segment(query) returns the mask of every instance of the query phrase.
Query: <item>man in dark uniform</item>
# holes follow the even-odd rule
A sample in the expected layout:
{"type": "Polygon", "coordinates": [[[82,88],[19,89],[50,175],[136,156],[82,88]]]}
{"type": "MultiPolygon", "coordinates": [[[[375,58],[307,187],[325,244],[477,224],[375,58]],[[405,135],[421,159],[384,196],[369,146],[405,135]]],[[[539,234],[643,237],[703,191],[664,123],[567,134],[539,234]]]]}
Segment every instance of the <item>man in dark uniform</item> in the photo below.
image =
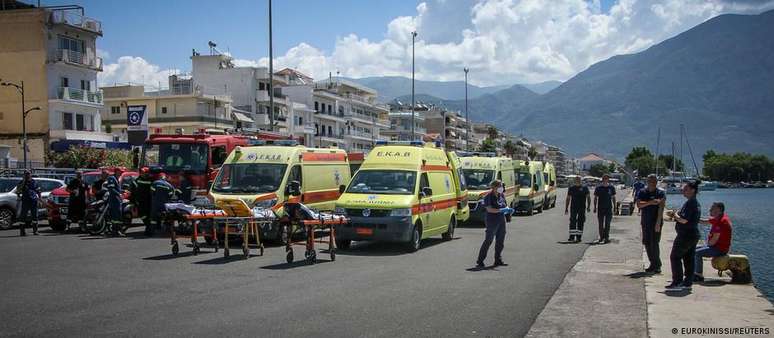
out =
{"type": "MultiPolygon", "coordinates": [[[[639,192],[643,190],[645,188],[645,184],[643,183],[641,179],[638,178],[632,187],[632,196],[635,203],[636,205],[639,192]]],[[[638,215],[640,214],[640,210],[638,206],[638,215]]]]}
{"type": "Polygon", "coordinates": [[[131,197],[134,204],[137,208],[138,214],[142,220],[145,227],[144,235],[148,236],[153,236],[153,230],[150,216],[151,212],[152,193],[151,188],[153,181],[148,168],[144,167],[140,169],[141,175],[136,179],[132,181],[131,188],[131,197]]]}
{"type": "Polygon", "coordinates": [[[107,190],[103,190],[103,184],[107,181],[109,174],[107,170],[106,169],[102,169],[100,178],[94,182],[91,188],[93,196],[95,197],[95,199],[99,200],[103,197],[107,190]]]}
{"type": "Polygon", "coordinates": [[[174,195],[175,189],[166,179],[166,173],[161,173],[158,180],[154,181],[151,187],[152,195],[151,214],[151,218],[156,221],[158,230],[162,228],[162,215],[165,210],[165,203],[168,203],[174,195]]]}
{"type": "Polygon", "coordinates": [[[575,177],[574,184],[568,190],[565,206],[565,214],[568,214],[568,206],[570,212],[569,235],[568,242],[572,242],[577,243],[581,241],[583,233],[585,218],[585,213],[590,210],[591,202],[589,188],[581,184],[581,177],[575,177]]]}
{"type": "Polygon", "coordinates": [[[490,185],[491,189],[484,199],[484,206],[486,209],[485,226],[486,224],[485,239],[480,248],[476,264],[476,268],[483,268],[485,259],[490,246],[493,240],[495,241],[494,266],[508,266],[502,259],[502,254],[506,232],[506,215],[512,214],[513,210],[507,206],[504,194],[504,188],[501,180],[494,180],[490,185]]]}
{"type": "Polygon", "coordinates": [[[69,228],[69,224],[72,222],[78,223],[84,220],[86,207],[86,196],[87,188],[82,178],[82,174],[79,170],[74,178],[69,182],[66,189],[69,193],[67,220],[68,225],[65,229],[69,228]]]}
{"type": "Polygon", "coordinates": [[[647,184],[646,188],[640,191],[637,197],[637,205],[641,212],[642,241],[646,251],[650,265],[645,271],[649,273],[660,273],[662,264],[660,258],[659,244],[661,235],[661,228],[663,225],[663,210],[665,205],[666,197],[665,192],[657,187],[657,177],[652,174],[647,177],[647,184]]]}
{"type": "Polygon", "coordinates": [[[615,196],[616,192],[615,188],[609,182],[609,174],[604,174],[602,178],[602,184],[595,188],[594,196],[594,212],[597,213],[599,225],[599,243],[609,244],[609,236],[610,226],[613,214],[613,210],[616,202],[615,196]]]}
{"type": "Polygon", "coordinates": [[[109,176],[103,185],[103,188],[108,195],[108,211],[110,227],[113,236],[124,235],[122,230],[123,226],[122,203],[123,202],[122,189],[119,183],[119,178],[122,173],[121,169],[116,168],[113,175],[109,176]]]}
{"type": "Polygon", "coordinates": [[[30,226],[32,222],[33,231],[33,235],[38,235],[38,202],[41,197],[40,189],[31,175],[30,171],[26,170],[24,173],[23,180],[16,186],[16,193],[21,202],[21,213],[19,218],[23,220],[24,224],[20,226],[20,236],[26,236],[25,228],[30,226]]]}

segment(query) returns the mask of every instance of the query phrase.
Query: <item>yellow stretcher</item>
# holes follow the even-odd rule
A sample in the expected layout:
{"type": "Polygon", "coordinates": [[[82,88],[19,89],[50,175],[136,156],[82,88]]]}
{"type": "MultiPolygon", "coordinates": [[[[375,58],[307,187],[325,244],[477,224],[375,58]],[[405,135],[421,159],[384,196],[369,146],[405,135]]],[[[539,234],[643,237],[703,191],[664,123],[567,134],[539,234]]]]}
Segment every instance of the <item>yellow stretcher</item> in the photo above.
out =
{"type": "Polygon", "coordinates": [[[254,216],[253,212],[243,200],[239,199],[230,199],[226,200],[218,200],[215,205],[225,212],[225,215],[213,217],[213,221],[224,223],[224,257],[229,257],[230,253],[229,248],[230,227],[241,228],[243,258],[246,259],[250,257],[250,246],[249,242],[251,233],[255,239],[255,244],[259,251],[259,255],[263,257],[264,251],[264,246],[261,240],[260,235],[259,227],[266,223],[270,223],[274,220],[267,220],[258,218],[254,216]]]}

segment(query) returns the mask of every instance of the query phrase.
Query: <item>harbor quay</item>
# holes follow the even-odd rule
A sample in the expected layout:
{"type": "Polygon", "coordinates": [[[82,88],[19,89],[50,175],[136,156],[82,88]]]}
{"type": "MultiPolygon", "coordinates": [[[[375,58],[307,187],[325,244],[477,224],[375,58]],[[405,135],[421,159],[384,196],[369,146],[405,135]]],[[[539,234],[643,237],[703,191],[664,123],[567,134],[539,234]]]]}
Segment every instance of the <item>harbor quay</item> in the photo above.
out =
{"type": "MultiPolygon", "coordinates": [[[[562,212],[566,191],[560,188],[556,207],[531,216],[514,217],[508,225],[503,258],[509,265],[493,267],[489,258],[485,269],[474,269],[476,254],[485,234],[482,226],[468,225],[458,228],[452,241],[425,239],[420,250],[412,254],[390,243],[355,242],[348,250],[339,250],[334,262],[323,255],[315,265],[285,262],[284,247],[267,246],[264,256],[226,258],[205,247],[198,256],[185,249],[177,256],[169,254],[168,238],[144,238],[141,228],[131,228],[125,238],[102,238],[74,232],[62,233],[43,230],[40,236],[17,237],[16,230],[0,231],[0,271],[4,271],[0,284],[1,309],[6,315],[0,326],[0,336],[198,336],[211,335],[242,336],[298,336],[305,335],[351,337],[422,336],[640,337],[701,336],[767,336],[774,325],[774,306],[752,285],[731,285],[729,277],[716,277],[708,261],[704,262],[707,282],[695,285],[692,292],[671,297],[662,290],[669,280],[668,264],[661,275],[644,275],[638,216],[614,216],[609,245],[592,245],[597,238],[595,214],[588,213],[582,243],[566,243],[568,217],[562,212]]],[[[662,241],[661,259],[667,264],[673,229],[666,223],[662,241]]]]}

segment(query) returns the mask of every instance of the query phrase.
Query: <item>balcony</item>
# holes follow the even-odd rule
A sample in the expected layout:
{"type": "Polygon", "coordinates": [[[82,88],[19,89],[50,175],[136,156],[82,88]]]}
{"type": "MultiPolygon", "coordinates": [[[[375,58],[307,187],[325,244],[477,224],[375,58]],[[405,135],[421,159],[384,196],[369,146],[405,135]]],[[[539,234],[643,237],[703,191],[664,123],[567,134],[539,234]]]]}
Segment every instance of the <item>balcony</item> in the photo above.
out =
{"type": "Polygon", "coordinates": [[[363,140],[372,141],[370,140],[374,139],[373,135],[369,133],[354,131],[350,131],[344,134],[347,136],[353,138],[357,138],[363,140]]]}
{"type": "Polygon", "coordinates": [[[99,57],[85,53],[66,49],[56,49],[49,57],[50,62],[62,62],[73,65],[82,66],[99,71],[103,71],[103,61],[101,57],[99,57]]]}
{"type": "Polygon", "coordinates": [[[61,24],[70,26],[97,34],[102,36],[102,31],[101,22],[95,19],[84,16],[71,10],[55,10],[51,12],[50,21],[54,24],[61,24]]]}
{"type": "Polygon", "coordinates": [[[344,122],[344,114],[336,113],[331,112],[331,113],[315,111],[314,116],[319,118],[322,119],[326,119],[330,121],[333,121],[344,122]]]}
{"type": "Polygon", "coordinates": [[[59,87],[57,98],[62,100],[71,101],[82,103],[94,104],[101,105],[103,104],[103,96],[102,91],[93,92],[74,88],[64,87],[59,87]]]}

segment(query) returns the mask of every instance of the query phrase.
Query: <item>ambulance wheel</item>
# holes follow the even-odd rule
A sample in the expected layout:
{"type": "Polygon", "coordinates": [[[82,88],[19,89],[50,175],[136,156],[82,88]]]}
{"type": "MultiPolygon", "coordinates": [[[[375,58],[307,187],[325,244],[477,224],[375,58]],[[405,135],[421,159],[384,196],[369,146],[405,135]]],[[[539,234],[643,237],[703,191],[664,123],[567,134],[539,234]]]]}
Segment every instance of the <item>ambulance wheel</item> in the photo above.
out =
{"type": "Polygon", "coordinates": [[[350,248],[351,244],[351,240],[341,239],[336,239],[335,242],[336,248],[344,250],[348,250],[350,248]]]}
{"type": "Polygon", "coordinates": [[[415,252],[419,250],[421,246],[421,225],[422,224],[418,223],[412,228],[411,234],[411,238],[409,242],[408,244],[407,242],[407,251],[411,253],[415,252]]]}
{"type": "Polygon", "coordinates": [[[286,254],[286,262],[288,263],[292,263],[294,260],[293,250],[288,250],[286,254]]]}
{"type": "Polygon", "coordinates": [[[336,259],[336,249],[330,249],[330,257],[331,261],[335,261],[336,259]]]}
{"type": "Polygon", "coordinates": [[[172,254],[176,256],[177,256],[179,252],[179,248],[178,243],[176,240],[172,245],[172,254]]]}
{"type": "Polygon", "coordinates": [[[539,207],[538,208],[537,212],[540,213],[542,213],[544,208],[544,204],[545,206],[544,202],[541,202],[539,207]]]}
{"type": "Polygon", "coordinates": [[[452,216],[449,223],[447,232],[446,232],[442,234],[442,238],[444,241],[448,241],[453,239],[456,226],[456,217],[452,216]]]}

